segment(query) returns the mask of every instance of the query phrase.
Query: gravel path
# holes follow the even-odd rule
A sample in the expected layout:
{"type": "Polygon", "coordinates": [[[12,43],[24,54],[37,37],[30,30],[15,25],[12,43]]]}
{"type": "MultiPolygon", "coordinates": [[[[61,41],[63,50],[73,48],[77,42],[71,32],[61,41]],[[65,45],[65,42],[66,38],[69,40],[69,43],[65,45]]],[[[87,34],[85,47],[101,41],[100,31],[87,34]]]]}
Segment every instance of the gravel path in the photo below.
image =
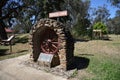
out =
{"type": "Polygon", "coordinates": [[[0,62],[0,80],[68,80],[59,76],[54,75],[49,73],[44,72],[40,70],[34,69],[36,68],[29,67],[23,64],[22,62],[23,62],[29,58],[29,55],[23,55],[25,56],[21,56],[16,58],[8,59],[1,61],[0,62]]]}

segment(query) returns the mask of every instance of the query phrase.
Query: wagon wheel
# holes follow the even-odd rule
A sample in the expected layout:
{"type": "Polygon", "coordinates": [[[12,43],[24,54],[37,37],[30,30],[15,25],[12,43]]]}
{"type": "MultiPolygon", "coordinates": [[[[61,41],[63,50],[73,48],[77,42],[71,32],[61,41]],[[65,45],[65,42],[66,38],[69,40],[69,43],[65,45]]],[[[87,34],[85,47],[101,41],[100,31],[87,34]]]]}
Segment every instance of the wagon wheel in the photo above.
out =
{"type": "Polygon", "coordinates": [[[53,54],[57,53],[59,46],[59,41],[58,36],[55,32],[54,30],[49,29],[48,28],[45,32],[43,40],[41,44],[42,53],[43,52],[49,54],[53,54]]]}

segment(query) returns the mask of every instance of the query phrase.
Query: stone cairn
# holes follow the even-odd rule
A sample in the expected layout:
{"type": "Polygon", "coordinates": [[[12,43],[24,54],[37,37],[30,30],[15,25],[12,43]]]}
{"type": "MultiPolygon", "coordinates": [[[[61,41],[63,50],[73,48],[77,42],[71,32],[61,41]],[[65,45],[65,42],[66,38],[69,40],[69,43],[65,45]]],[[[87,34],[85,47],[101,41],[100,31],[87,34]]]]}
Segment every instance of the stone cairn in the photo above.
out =
{"type": "Polygon", "coordinates": [[[42,50],[41,51],[40,46],[42,39],[43,36],[47,36],[45,35],[44,35],[46,27],[47,28],[49,28],[55,31],[58,36],[59,40],[60,40],[60,44],[59,49],[57,53],[59,57],[60,64],[59,65],[61,69],[66,70],[68,69],[71,64],[74,60],[73,61],[74,55],[73,56],[74,46],[74,41],[70,33],[62,23],[52,19],[48,19],[44,18],[46,19],[39,19],[41,20],[37,22],[33,27],[31,31],[29,42],[31,47],[31,53],[32,51],[31,59],[32,57],[33,61],[37,61],[38,58],[42,50]]]}

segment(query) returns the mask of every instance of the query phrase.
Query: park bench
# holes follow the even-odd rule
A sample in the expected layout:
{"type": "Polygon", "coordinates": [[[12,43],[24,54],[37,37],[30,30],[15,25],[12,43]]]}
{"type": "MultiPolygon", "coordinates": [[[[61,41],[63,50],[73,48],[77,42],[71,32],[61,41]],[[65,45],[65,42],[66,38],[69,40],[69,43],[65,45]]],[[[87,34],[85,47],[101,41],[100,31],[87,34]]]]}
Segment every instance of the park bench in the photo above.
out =
{"type": "Polygon", "coordinates": [[[9,43],[10,47],[10,53],[12,53],[12,40],[14,39],[15,35],[11,35],[8,39],[5,40],[1,40],[1,43],[6,43],[4,44],[9,43]]]}

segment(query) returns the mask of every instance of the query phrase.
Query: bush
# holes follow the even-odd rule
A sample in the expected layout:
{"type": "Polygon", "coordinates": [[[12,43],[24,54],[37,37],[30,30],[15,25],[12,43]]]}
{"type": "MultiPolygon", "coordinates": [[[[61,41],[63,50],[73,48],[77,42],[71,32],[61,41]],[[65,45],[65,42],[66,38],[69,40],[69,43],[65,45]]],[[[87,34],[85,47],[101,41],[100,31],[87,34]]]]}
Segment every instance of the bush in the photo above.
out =
{"type": "Polygon", "coordinates": [[[101,22],[97,22],[93,27],[93,29],[97,30],[101,30],[103,34],[107,34],[108,33],[107,26],[101,22]]]}

